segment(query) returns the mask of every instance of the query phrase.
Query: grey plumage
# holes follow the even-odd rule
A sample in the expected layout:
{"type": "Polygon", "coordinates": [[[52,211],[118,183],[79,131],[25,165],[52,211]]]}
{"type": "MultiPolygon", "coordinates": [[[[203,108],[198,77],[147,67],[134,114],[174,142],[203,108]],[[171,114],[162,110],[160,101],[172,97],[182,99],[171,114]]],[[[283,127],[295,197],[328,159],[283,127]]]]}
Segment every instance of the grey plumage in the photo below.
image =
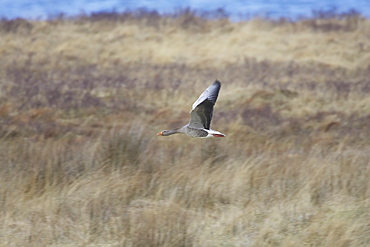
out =
{"type": "Polygon", "coordinates": [[[190,120],[188,124],[180,128],[169,130],[163,131],[157,134],[161,136],[166,136],[174,134],[179,133],[185,134],[192,137],[204,137],[202,138],[211,137],[224,137],[225,135],[217,131],[210,129],[211,121],[213,116],[213,112],[214,106],[217,100],[221,86],[221,83],[217,80],[205,90],[194,103],[190,112],[190,120]]]}

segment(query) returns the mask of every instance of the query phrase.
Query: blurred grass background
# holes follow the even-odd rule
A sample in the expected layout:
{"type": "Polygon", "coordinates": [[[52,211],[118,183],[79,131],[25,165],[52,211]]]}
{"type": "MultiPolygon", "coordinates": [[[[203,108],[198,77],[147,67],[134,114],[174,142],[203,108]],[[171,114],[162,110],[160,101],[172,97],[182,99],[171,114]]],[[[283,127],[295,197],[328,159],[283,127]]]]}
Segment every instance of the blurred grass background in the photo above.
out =
{"type": "Polygon", "coordinates": [[[370,21],[355,12],[340,14],[319,11],[315,17],[291,21],[286,19],[274,20],[256,18],[232,23],[221,11],[205,18],[188,9],[173,15],[159,15],[155,12],[142,11],[118,13],[99,13],[71,18],[61,17],[45,21],[5,20],[0,21],[0,220],[0,246],[344,246],[370,246],[370,241],[370,127],[370,21]],[[158,131],[181,126],[187,122],[192,104],[203,90],[217,78],[223,83],[215,109],[212,127],[226,134],[227,138],[195,139],[180,135],[163,138],[155,136],[158,131]]]}

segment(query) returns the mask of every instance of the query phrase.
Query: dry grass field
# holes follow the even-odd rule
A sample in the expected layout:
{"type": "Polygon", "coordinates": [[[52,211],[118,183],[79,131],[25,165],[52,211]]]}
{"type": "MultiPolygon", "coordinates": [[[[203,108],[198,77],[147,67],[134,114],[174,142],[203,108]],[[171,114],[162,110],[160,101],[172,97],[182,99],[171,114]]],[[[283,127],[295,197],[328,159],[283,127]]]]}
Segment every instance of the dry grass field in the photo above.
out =
{"type": "Polygon", "coordinates": [[[61,17],[46,21],[1,20],[0,28],[0,246],[131,246],[135,247],[168,246],[198,247],[265,246],[370,246],[370,20],[353,13],[331,15],[327,13],[295,21],[258,19],[231,23],[220,11],[207,19],[185,9],[175,15],[161,16],[153,12],[102,13],[72,18],[61,17]],[[198,95],[217,78],[223,83],[211,127],[226,134],[227,138],[197,139],[181,135],[158,137],[157,132],[187,124],[191,107],[198,95]]]}

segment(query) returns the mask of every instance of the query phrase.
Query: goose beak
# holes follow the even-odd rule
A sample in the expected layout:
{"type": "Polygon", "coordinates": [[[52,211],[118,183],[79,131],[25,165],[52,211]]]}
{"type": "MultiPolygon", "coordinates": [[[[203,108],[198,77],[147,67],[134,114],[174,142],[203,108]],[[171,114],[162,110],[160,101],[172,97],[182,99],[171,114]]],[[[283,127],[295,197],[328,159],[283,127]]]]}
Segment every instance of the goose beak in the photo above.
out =
{"type": "Polygon", "coordinates": [[[156,136],[163,136],[163,133],[161,132],[156,134],[158,135],[156,136]]]}

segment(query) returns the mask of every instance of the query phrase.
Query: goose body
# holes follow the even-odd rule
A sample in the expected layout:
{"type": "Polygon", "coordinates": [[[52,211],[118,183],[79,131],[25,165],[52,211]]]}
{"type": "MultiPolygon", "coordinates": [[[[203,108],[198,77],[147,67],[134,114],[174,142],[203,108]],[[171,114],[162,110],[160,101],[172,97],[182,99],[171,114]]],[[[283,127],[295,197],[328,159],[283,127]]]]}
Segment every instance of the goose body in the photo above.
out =
{"type": "Polygon", "coordinates": [[[218,97],[219,92],[221,87],[221,83],[217,80],[205,90],[194,103],[190,112],[190,119],[189,123],[182,127],[176,129],[170,130],[165,130],[157,134],[159,136],[167,136],[178,133],[187,135],[193,137],[199,138],[220,137],[225,137],[226,135],[222,133],[215,130],[210,129],[210,124],[212,119],[214,106],[218,97]]]}

